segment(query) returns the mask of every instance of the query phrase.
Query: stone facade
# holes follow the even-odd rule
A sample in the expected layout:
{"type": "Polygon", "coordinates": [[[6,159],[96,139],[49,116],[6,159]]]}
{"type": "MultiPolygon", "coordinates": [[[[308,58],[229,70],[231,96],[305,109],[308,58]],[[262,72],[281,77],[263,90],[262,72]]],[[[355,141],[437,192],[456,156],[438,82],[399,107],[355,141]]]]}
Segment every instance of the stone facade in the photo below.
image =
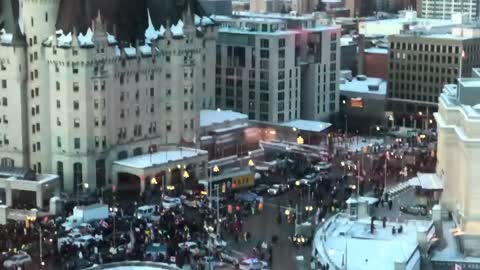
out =
{"type": "Polygon", "coordinates": [[[0,157],[5,164],[31,168],[39,173],[45,172],[59,174],[64,189],[68,191],[76,190],[79,184],[88,183],[91,188],[109,187],[112,182],[111,168],[114,161],[155,150],[157,145],[196,144],[199,127],[199,110],[214,107],[214,70],[206,67],[214,66],[217,26],[208,17],[198,16],[189,8],[184,10],[182,18],[155,29],[149,12],[145,39],[132,44],[124,40],[117,40],[117,33],[123,30],[106,25],[100,10],[85,33],[77,33],[75,27],[71,33],[63,33],[56,28],[56,21],[60,0],[25,0],[20,7],[20,24],[23,29],[22,43],[11,42],[7,32],[1,36],[0,55],[1,72],[0,98],[5,101],[0,108],[2,120],[0,132],[0,157]]]}

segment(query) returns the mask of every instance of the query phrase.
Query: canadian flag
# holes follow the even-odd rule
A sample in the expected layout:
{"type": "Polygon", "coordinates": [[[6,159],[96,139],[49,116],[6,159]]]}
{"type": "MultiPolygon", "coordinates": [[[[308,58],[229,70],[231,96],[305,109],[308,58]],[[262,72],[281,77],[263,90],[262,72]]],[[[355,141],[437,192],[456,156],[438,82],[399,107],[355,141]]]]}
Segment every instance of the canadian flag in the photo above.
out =
{"type": "Polygon", "coordinates": [[[454,270],[463,270],[463,267],[457,264],[454,265],[454,270]]]}

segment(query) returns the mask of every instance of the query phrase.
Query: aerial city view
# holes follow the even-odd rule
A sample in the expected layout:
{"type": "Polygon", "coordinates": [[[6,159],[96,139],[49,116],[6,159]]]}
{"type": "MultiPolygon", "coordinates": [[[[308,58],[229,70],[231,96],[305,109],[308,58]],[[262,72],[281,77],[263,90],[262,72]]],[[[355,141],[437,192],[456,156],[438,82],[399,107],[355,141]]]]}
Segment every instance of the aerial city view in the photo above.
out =
{"type": "Polygon", "coordinates": [[[0,270],[445,270],[480,270],[480,0],[0,0],[0,270]]]}

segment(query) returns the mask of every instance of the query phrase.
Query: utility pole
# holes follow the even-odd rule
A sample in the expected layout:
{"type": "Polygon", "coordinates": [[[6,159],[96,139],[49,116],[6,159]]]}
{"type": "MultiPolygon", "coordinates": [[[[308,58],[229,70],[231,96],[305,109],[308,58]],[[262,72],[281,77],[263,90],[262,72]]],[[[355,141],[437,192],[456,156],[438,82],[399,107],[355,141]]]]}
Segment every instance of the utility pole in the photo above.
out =
{"type": "Polygon", "coordinates": [[[220,228],[221,228],[220,224],[220,220],[219,203],[219,189],[218,185],[216,191],[217,207],[216,211],[217,217],[217,236],[221,235],[220,234],[220,228]]]}
{"type": "Polygon", "coordinates": [[[39,235],[40,239],[39,240],[40,245],[39,249],[40,263],[43,268],[43,241],[42,228],[40,224],[39,235]]]}

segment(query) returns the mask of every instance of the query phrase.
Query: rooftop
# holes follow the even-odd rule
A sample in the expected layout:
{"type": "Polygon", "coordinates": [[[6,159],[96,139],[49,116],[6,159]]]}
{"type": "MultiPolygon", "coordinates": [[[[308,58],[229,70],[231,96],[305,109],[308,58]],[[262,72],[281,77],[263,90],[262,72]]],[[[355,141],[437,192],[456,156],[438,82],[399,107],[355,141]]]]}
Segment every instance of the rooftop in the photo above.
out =
{"type": "Polygon", "coordinates": [[[146,154],[126,159],[115,161],[114,164],[127,167],[139,169],[143,169],[156,166],[167,164],[171,162],[175,162],[180,161],[187,159],[204,155],[207,155],[207,152],[202,150],[189,148],[180,147],[180,148],[172,150],[166,150],[160,151],[150,154],[146,154]]]}
{"type": "Polygon", "coordinates": [[[332,125],[329,123],[317,121],[305,120],[294,120],[289,122],[287,122],[280,125],[287,127],[294,128],[295,128],[302,131],[321,132],[329,128],[332,125]]]}
{"type": "Polygon", "coordinates": [[[374,54],[383,54],[388,55],[388,49],[384,48],[372,47],[364,50],[365,53],[374,54]]]}
{"type": "Polygon", "coordinates": [[[241,120],[248,120],[248,116],[245,114],[240,113],[229,110],[201,110],[200,113],[200,125],[201,127],[205,127],[210,126],[215,124],[219,124],[232,121],[241,120]]]}
{"type": "MultiPolygon", "coordinates": [[[[417,248],[417,231],[428,231],[433,224],[429,221],[409,221],[400,223],[388,221],[386,228],[382,228],[382,221],[375,221],[375,230],[373,234],[370,233],[370,218],[357,220],[351,220],[349,216],[343,214],[339,214],[326,222],[323,226],[326,236],[326,240],[321,238],[323,231],[318,231],[315,236],[314,241],[314,246],[319,252],[326,251],[326,255],[332,263],[338,267],[343,266],[347,269],[365,270],[370,269],[394,270],[394,262],[404,262],[408,263],[419,259],[420,254],[417,248]],[[392,228],[394,227],[398,229],[401,225],[404,231],[401,233],[392,234],[392,228]]],[[[408,267],[404,269],[412,269],[408,267]]]]}
{"type": "Polygon", "coordinates": [[[339,85],[340,91],[346,92],[365,93],[379,95],[386,95],[387,86],[387,82],[381,78],[367,77],[363,75],[359,75],[351,80],[343,79],[339,85]]]}

